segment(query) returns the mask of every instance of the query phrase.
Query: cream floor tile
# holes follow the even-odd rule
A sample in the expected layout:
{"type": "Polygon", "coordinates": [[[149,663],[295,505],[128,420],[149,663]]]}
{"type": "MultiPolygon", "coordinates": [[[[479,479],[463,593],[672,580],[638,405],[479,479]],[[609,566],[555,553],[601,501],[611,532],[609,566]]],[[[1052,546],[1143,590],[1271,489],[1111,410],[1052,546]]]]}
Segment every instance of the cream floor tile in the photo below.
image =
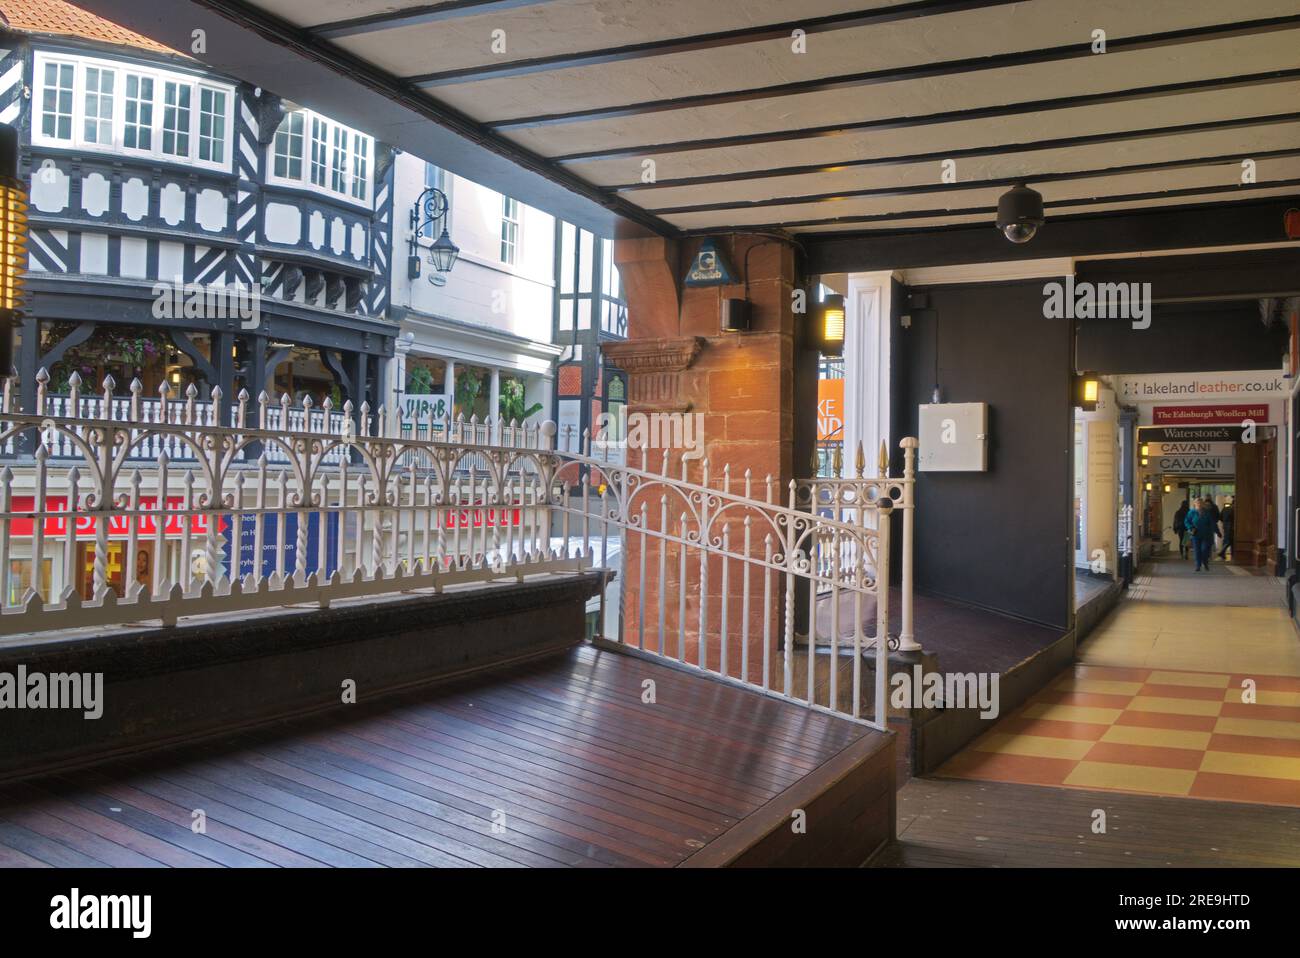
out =
{"type": "Polygon", "coordinates": [[[1055,691],[1068,692],[1080,692],[1117,695],[1135,695],[1142,688],[1142,683],[1084,678],[1080,677],[1070,676],[1061,680],[1052,687],[1055,691]]]}
{"type": "Polygon", "coordinates": [[[1300,740],[1300,723],[1263,719],[1251,719],[1219,717],[1215,725],[1214,732],[1224,734],[1300,740]]]}
{"type": "Polygon", "coordinates": [[[1133,698],[1128,705],[1128,711],[1153,712],[1169,714],[1209,716],[1218,716],[1222,702],[1191,699],[1172,698],[1140,695],[1133,698]]]}
{"type": "Polygon", "coordinates": [[[1023,714],[1027,717],[1058,721],[1074,722],[1103,725],[1112,725],[1122,713],[1122,709],[1077,706],[1037,703],[1026,708],[1023,714]]]}
{"type": "MultiPolygon", "coordinates": [[[[1300,758],[1296,758],[1210,751],[1204,755],[1200,771],[1237,775],[1284,779],[1300,782],[1300,758]]],[[[1300,795],[1300,783],[1296,787],[1300,795]]]]}
{"type": "Polygon", "coordinates": [[[1042,736],[995,733],[982,737],[973,748],[978,751],[1046,758],[1081,759],[1093,746],[1093,741],[1064,739],[1042,736]]]}
{"type": "MultiPolygon", "coordinates": [[[[1300,707],[1300,692],[1257,690],[1255,692],[1255,704],[1274,706],[1293,707],[1300,707]]],[[[1241,702],[1244,690],[1240,688],[1230,688],[1224,692],[1224,702],[1241,702]]]]}
{"type": "Polygon", "coordinates": [[[1063,782],[1066,786],[1105,788],[1181,796],[1187,796],[1197,773],[1189,770],[1156,768],[1108,763],[1081,761],[1063,782]]]}
{"type": "Polygon", "coordinates": [[[1099,741],[1107,743],[1187,749],[1203,751],[1210,745],[1211,733],[1194,731],[1116,725],[1109,728],[1099,741]]]}
{"type": "Polygon", "coordinates": [[[1146,681],[1151,684],[1162,684],[1195,687],[1200,688],[1225,688],[1230,680],[1230,675],[1222,673],[1204,673],[1180,671],[1171,671],[1153,670],[1146,681]]]}

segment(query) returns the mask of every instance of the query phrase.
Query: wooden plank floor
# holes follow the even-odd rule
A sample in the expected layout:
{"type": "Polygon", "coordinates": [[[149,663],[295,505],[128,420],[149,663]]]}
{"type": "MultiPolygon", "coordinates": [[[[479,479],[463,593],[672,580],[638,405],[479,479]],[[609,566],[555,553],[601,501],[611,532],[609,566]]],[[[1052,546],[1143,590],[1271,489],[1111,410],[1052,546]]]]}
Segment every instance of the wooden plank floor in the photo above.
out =
{"type": "Polygon", "coordinates": [[[564,654],[334,716],[290,723],[224,740],[34,782],[0,786],[0,866],[264,867],[339,866],[674,866],[718,838],[769,801],[872,732],[867,728],[634,657],[582,646],[564,654]],[[642,704],[644,679],[656,682],[656,704],[642,704]],[[197,809],[207,817],[204,834],[191,829],[197,809]]]}
{"type": "Polygon", "coordinates": [[[898,842],[875,859],[877,867],[1203,867],[1300,866],[1300,810],[1292,808],[988,782],[927,778],[910,780],[898,793],[898,842]],[[1091,829],[1095,808],[1106,812],[1106,834],[1094,834],[1091,829]]]}

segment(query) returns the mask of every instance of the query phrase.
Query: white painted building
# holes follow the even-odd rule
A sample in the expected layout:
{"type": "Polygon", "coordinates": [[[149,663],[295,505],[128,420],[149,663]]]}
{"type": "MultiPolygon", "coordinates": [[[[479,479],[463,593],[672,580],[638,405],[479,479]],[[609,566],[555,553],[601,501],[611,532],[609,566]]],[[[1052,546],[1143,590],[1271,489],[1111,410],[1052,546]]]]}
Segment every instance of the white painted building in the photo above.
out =
{"type": "Polygon", "coordinates": [[[561,349],[551,344],[555,288],[555,218],[439,168],[411,154],[399,154],[395,162],[391,316],[401,324],[395,360],[390,367],[389,388],[392,403],[423,420],[432,408],[437,416],[444,414],[539,421],[551,416],[555,363],[561,349]],[[418,237],[412,214],[429,188],[441,189],[448,199],[448,216],[418,237]],[[460,252],[450,272],[436,270],[428,249],[444,227],[460,252]]]}

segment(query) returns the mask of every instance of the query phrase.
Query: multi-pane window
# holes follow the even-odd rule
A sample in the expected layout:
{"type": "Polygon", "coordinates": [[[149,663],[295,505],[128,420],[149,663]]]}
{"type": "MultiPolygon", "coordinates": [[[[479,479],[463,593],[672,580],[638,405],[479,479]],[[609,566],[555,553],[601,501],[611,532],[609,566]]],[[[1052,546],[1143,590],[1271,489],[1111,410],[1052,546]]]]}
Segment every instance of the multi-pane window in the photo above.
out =
{"type": "Polygon", "coordinates": [[[305,110],[294,110],[284,117],[273,140],[270,181],[290,185],[315,187],[328,193],[363,202],[369,200],[373,142],[370,137],[305,110]]]}
{"type": "Polygon", "coordinates": [[[500,258],[503,263],[514,265],[517,261],[517,253],[519,226],[519,205],[517,200],[503,195],[501,229],[500,258]]]}
{"type": "Polygon", "coordinates": [[[55,55],[37,51],[35,65],[36,84],[32,136],[36,144],[117,148],[143,153],[159,159],[223,168],[229,163],[233,88],[180,73],[72,54],[55,55]]]}
{"type": "Polygon", "coordinates": [[[278,177],[299,180],[302,176],[304,129],[304,117],[302,112],[296,111],[287,115],[275,134],[273,174],[278,177]]]}
{"type": "Polygon", "coordinates": [[[164,89],[164,103],[162,123],[162,152],[169,155],[185,157],[189,155],[191,119],[191,85],[172,81],[165,81],[163,85],[164,89]]]}
{"type": "Polygon", "coordinates": [[[198,141],[200,159],[215,163],[224,163],[226,111],[226,96],[224,92],[203,86],[200,90],[199,136],[198,141]]]}
{"type": "Polygon", "coordinates": [[[348,144],[348,133],[346,129],[336,126],[333,131],[333,147],[331,157],[331,176],[330,187],[334,192],[347,193],[349,159],[348,144]]]}
{"type": "Polygon", "coordinates": [[[153,147],[154,97],[154,78],[135,74],[127,74],[125,81],[123,141],[126,148],[151,151],[153,147]]]}
{"type": "Polygon", "coordinates": [[[311,157],[311,181],[313,185],[324,187],[326,183],[326,158],[327,154],[326,123],[320,118],[312,116],[311,157]]]}
{"type": "Polygon", "coordinates": [[[71,63],[45,63],[43,92],[41,106],[41,129],[43,134],[51,139],[72,140],[72,115],[73,111],[74,67],[71,63]]]}
{"type": "Polygon", "coordinates": [[[362,200],[366,198],[368,178],[368,162],[369,138],[359,133],[353,132],[353,164],[350,191],[353,198],[362,200]]]}
{"type": "Polygon", "coordinates": [[[114,83],[116,75],[114,71],[89,66],[85,72],[84,95],[84,122],[83,135],[85,142],[106,145],[112,143],[113,129],[114,83]]]}

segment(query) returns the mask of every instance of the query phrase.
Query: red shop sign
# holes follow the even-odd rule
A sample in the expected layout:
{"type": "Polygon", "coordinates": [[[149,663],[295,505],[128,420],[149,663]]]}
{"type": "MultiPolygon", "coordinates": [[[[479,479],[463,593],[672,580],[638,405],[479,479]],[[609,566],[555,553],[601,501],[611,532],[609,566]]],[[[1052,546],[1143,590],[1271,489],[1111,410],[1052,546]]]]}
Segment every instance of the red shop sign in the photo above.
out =
{"type": "MultiPolygon", "coordinates": [[[[84,539],[96,537],[96,516],[79,512],[75,518],[77,539],[84,539]]],[[[111,514],[108,518],[108,534],[110,538],[127,538],[130,531],[130,517],[111,514]]],[[[63,537],[66,533],[66,517],[59,515],[47,515],[43,522],[44,535],[48,537],[63,537]]],[[[180,538],[184,532],[183,516],[174,511],[166,516],[164,535],[170,538],[180,538]]],[[[11,521],[11,534],[16,538],[31,538],[34,530],[34,518],[16,518],[11,521]]],[[[153,514],[136,517],[136,532],[141,537],[156,535],[157,524],[153,514]]],[[[34,496],[14,496],[10,511],[16,513],[35,511],[35,500],[34,496]]],[[[67,499],[63,496],[48,496],[45,502],[45,513],[67,513],[67,499]]],[[[192,515],[188,517],[191,534],[206,535],[208,516],[192,515]]],[[[147,511],[156,509],[157,498],[141,497],[139,509],[147,511]]],[[[184,500],[178,497],[169,497],[166,504],[169,510],[182,510],[184,500]]]]}
{"type": "Polygon", "coordinates": [[[521,510],[517,508],[473,508],[471,509],[447,510],[444,514],[443,528],[449,529],[458,528],[505,527],[517,527],[521,525],[521,510]]]}
{"type": "Polygon", "coordinates": [[[1240,425],[1248,419],[1256,423],[1267,423],[1269,418],[1269,409],[1267,404],[1244,404],[1238,405],[1223,404],[1219,405],[1186,405],[1156,406],[1153,410],[1153,425],[1179,425],[1184,426],[1233,424],[1240,425]]]}

